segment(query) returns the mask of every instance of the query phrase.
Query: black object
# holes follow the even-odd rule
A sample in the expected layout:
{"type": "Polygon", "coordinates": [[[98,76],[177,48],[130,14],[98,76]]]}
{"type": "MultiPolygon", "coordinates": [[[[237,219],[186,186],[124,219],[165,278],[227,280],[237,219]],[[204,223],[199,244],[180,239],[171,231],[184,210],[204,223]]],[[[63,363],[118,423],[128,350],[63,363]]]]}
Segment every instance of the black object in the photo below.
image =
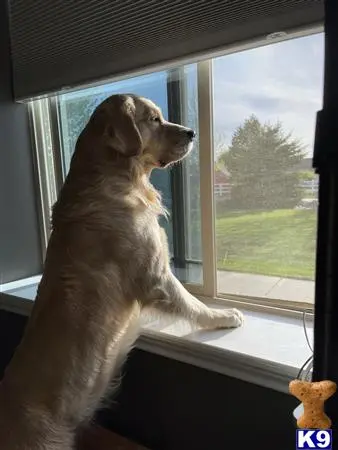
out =
{"type": "MultiPolygon", "coordinates": [[[[317,114],[317,123],[313,165],[319,175],[319,196],[317,250],[316,271],[315,309],[314,346],[314,370],[313,377],[314,381],[329,379],[335,381],[338,385],[338,44],[338,0],[325,0],[325,64],[323,109],[317,114]]],[[[327,412],[333,423],[332,428],[337,436],[338,418],[338,392],[327,403],[327,412]]]]}
{"type": "MultiPolygon", "coordinates": [[[[184,161],[181,162],[172,167],[170,173],[171,177],[172,203],[172,212],[171,210],[173,225],[173,248],[174,252],[173,259],[174,267],[183,269],[186,268],[186,245],[185,232],[184,189],[184,161]]],[[[181,77],[181,73],[180,69],[171,69],[168,74],[167,93],[168,91],[168,117],[169,121],[180,124],[182,122],[181,99],[182,94],[181,77]]],[[[181,281],[185,281],[180,276],[181,281]]]]}

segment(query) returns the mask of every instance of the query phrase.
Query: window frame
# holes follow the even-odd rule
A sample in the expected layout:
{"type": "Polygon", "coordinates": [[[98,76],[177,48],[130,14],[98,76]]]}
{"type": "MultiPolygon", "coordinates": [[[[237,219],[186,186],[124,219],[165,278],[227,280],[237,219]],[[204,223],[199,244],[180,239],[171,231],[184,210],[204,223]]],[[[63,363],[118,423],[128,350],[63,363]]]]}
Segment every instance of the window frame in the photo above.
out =
{"type": "MultiPolygon", "coordinates": [[[[213,179],[214,175],[212,101],[212,58],[258,47],[267,43],[275,43],[285,40],[309,35],[323,31],[323,26],[319,25],[282,36],[272,37],[232,46],[227,49],[210,55],[208,60],[199,61],[188,59],[185,64],[198,63],[198,119],[200,135],[200,176],[203,181],[201,188],[201,216],[202,250],[204,269],[204,281],[210,280],[202,285],[184,284],[198,298],[213,307],[239,307],[246,315],[246,326],[233,331],[233,339],[221,330],[204,332],[193,334],[180,332],[180,323],[174,325],[174,332],[169,332],[157,324],[150,324],[150,328],[142,326],[141,334],[136,343],[137,348],[245,381],[286,393],[290,381],[295,378],[309,351],[304,337],[305,323],[305,312],[309,305],[304,303],[293,304],[284,300],[279,300],[217,293],[217,268],[215,239],[214,190],[213,179]],[[273,347],[275,356],[264,354],[264,349],[266,342],[273,347]],[[256,333],[257,327],[251,327],[254,321],[260,332],[256,333]],[[297,335],[291,332],[296,329],[297,335]]],[[[35,153],[38,198],[41,208],[40,220],[42,241],[42,255],[44,259],[50,232],[49,219],[50,207],[63,183],[64,163],[61,151],[61,131],[58,127],[59,118],[58,97],[36,99],[28,105],[31,121],[33,146],[35,153]],[[47,162],[51,162],[54,169],[54,176],[50,177],[47,162]],[[51,146],[53,154],[47,159],[47,151],[51,146]],[[46,133],[50,133],[48,142],[46,142],[46,133]]],[[[27,295],[20,292],[28,286],[37,288],[41,275],[2,286],[4,292],[0,293],[0,308],[14,312],[29,315],[34,303],[34,294],[27,295]]],[[[169,65],[164,69],[169,70],[185,63],[181,61],[169,65]]],[[[309,321],[313,322],[313,304],[308,315],[309,321]]],[[[123,77],[105,81],[106,83],[120,81],[123,77]]],[[[147,73],[165,68],[150,68],[147,73]]],[[[77,86],[79,90],[90,86],[77,86]]],[[[133,77],[144,73],[133,73],[133,77]]]]}
{"type": "MultiPolygon", "coordinates": [[[[186,246],[186,234],[178,232],[179,228],[186,230],[185,200],[184,195],[184,160],[182,163],[173,167],[170,172],[170,177],[172,192],[172,198],[179,198],[183,201],[172,203],[172,209],[171,213],[173,226],[173,257],[172,259],[175,267],[181,268],[185,268],[186,264],[185,252],[186,246]]],[[[181,79],[182,67],[169,70],[167,76],[167,88],[168,110],[168,120],[177,123],[182,123],[183,115],[181,99],[184,88],[182,85],[181,79]]]]}
{"type": "MultiPolygon", "coordinates": [[[[204,181],[200,185],[201,228],[203,279],[202,285],[190,283],[182,283],[193,294],[204,301],[218,304],[250,309],[254,311],[271,312],[286,316],[300,317],[303,311],[313,310],[314,305],[303,302],[294,302],[285,300],[269,299],[247,295],[237,295],[217,292],[217,269],[215,227],[214,168],[213,115],[213,93],[212,58],[256,48],[267,45],[323,32],[323,25],[318,25],[293,32],[286,35],[280,34],[235,45],[221,51],[215,52],[202,60],[188,61],[187,63],[197,62],[197,78],[198,116],[200,151],[199,155],[200,171],[200,179],[204,181]]],[[[60,115],[57,96],[40,98],[29,104],[37,170],[41,209],[42,251],[44,259],[50,232],[49,219],[50,205],[54,203],[62,185],[65,173],[59,124],[60,115]],[[52,144],[55,179],[51,180],[48,174],[46,154],[46,133],[49,133],[52,144]],[[47,117],[47,124],[42,117],[47,117]]],[[[176,81],[175,75],[184,68],[181,61],[178,66],[172,65],[168,69],[168,98],[169,120],[180,121],[185,112],[180,108],[175,108],[176,113],[173,117],[170,102],[175,105],[182,97],[183,83],[170,80],[170,73],[176,81]]],[[[182,230],[182,221],[184,217],[184,202],[174,202],[175,206],[173,212],[173,232],[176,263],[183,264],[190,261],[186,259],[182,262],[182,253],[185,248],[185,239],[178,238],[181,233],[177,233],[178,226],[182,230]]],[[[182,166],[178,166],[172,171],[171,178],[173,196],[178,195],[181,199],[181,194],[184,188],[183,171],[182,166]]],[[[89,86],[79,86],[79,90],[89,86]]],[[[116,80],[105,80],[109,82],[120,81],[116,80]]]]}

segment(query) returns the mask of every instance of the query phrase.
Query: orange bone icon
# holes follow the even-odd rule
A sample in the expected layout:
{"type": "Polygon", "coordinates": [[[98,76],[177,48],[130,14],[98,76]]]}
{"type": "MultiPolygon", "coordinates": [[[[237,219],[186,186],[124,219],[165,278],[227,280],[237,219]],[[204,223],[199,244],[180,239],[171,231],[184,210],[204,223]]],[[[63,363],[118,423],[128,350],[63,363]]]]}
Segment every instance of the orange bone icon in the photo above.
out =
{"type": "Polygon", "coordinates": [[[299,380],[292,380],[289,385],[289,391],[299,400],[303,403],[304,413],[298,418],[297,423],[298,428],[307,429],[329,429],[331,426],[331,421],[324,411],[324,402],[336,392],[337,386],[335,382],[327,380],[318,382],[311,382],[299,380]]]}

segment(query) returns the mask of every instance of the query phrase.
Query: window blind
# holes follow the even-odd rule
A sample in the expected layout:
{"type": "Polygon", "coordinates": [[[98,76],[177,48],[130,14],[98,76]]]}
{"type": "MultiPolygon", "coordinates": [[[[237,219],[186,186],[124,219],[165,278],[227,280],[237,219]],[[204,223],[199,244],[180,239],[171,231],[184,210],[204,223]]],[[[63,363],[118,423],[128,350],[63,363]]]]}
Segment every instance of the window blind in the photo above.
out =
{"type": "Polygon", "coordinates": [[[290,30],[322,22],[324,15],[323,0],[66,0],[10,0],[10,21],[14,92],[16,99],[21,100],[96,81],[132,73],[141,69],[158,66],[175,61],[179,62],[192,57],[198,57],[240,42],[261,37],[274,32],[290,30]]]}

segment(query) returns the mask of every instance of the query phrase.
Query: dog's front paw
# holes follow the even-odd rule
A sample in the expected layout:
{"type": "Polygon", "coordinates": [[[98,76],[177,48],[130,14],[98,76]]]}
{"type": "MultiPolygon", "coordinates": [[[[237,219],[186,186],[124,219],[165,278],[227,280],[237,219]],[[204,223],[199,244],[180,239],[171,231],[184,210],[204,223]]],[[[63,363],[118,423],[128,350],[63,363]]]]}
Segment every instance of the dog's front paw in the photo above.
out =
{"type": "Polygon", "coordinates": [[[243,323],[244,321],[244,317],[242,313],[238,310],[234,308],[230,309],[228,309],[221,311],[217,310],[217,316],[215,317],[214,328],[235,328],[240,327],[243,323]]]}

